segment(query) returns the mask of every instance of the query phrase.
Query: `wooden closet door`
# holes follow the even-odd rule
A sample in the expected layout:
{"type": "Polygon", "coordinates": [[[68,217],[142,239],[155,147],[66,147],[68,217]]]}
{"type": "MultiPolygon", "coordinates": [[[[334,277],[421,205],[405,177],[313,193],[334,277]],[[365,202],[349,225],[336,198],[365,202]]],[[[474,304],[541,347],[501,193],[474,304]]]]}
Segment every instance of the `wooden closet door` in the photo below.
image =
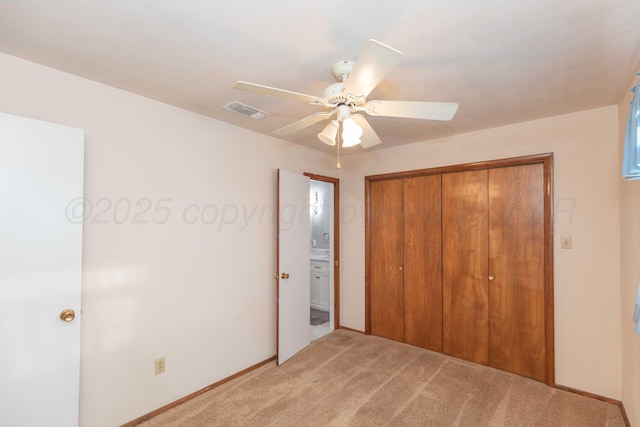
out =
{"type": "Polygon", "coordinates": [[[443,236],[443,353],[482,364],[489,364],[488,245],[488,215],[487,170],[479,170],[455,173],[443,174],[442,222],[443,236]]]}
{"type": "Polygon", "coordinates": [[[442,352],[442,311],[441,200],[441,174],[403,179],[404,193],[404,262],[404,342],[435,351],[442,352]]]}
{"type": "Polygon", "coordinates": [[[401,179],[370,182],[369,190],[369,206],[370,210],[369,223],[370,253],[369,252],[370,288],[369,306],[370,312],[370,332],[374,335],[399,341],[403,341],[404,331],[404,320],[403,273],[400,269],[403,257],[403,184],[401,179]]]}
{"type": "Polygon", "coordinates": [[[503,370],[542,381],[546,380],[544,297],[544,217],[544,167],[541,163],[521,166],[492,169],[489,173],[489,273],[496,278],[489,282],[490,320],[490,365],[503,370]]]}

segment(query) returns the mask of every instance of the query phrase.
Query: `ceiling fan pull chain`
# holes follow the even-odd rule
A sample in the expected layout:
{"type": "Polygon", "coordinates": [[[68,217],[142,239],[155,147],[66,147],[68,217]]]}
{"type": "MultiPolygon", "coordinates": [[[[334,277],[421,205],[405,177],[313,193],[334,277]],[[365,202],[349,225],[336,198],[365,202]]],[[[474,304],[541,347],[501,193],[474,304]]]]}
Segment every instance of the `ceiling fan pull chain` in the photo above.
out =
{"type": "Polygon", "coordinates": [[[339,127],[337,136],[338,140],[336,145],[337,147],[337,161],[336,168],[339,169],[341,168],[340,161],[340,150],[341,142],[342,122],[339,122],[339,127]]]}

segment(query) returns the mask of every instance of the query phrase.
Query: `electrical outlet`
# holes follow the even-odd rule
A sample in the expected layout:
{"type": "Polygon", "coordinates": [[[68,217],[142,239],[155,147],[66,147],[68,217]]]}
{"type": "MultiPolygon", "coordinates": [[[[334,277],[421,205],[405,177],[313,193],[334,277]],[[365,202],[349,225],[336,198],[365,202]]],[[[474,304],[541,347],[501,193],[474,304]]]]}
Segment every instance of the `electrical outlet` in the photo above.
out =
{"type": "Polygon", "coordinates": [[[572,237],[570,236],[561,236],[561,249],[571,249],[572,247],[572,237]]]}
{"type": "Polygon", "coordinates": [[[162,357],[155,360],[155,375],[157,375],[161,374],[165,372],[165,359],[166,358],[162,357]]]}

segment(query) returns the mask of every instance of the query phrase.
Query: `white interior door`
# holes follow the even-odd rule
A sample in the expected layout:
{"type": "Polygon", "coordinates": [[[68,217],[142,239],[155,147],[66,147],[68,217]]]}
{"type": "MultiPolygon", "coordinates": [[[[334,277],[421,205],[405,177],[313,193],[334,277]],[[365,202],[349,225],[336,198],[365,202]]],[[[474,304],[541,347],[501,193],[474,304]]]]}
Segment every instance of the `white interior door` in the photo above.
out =
{"type": "Polygon", "coordinates": [[[0,113],[0,314],[0,426],[77,426],[79,398],[81,257],[82,243],[83,148],[84,138],[82,130],[0,113]],[[64,309],[75,310],[75,320],[64,322],[60,316],[64,309]]]}
{"type": "Polygon", "coordinates": [[[278,350],[277,361],[281,364],[310,344],[310,275],[309,260],[310,214],[309,209],[310,179],[305,176],[279,169],[278,174],[278,318],[278,350]]]}

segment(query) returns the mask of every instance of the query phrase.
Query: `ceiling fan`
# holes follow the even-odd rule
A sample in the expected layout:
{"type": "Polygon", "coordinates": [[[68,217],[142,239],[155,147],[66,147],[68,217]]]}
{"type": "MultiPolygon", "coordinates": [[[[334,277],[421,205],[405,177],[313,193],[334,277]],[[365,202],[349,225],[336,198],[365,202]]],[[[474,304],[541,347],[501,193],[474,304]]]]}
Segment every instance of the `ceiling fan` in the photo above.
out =
{"type": "Polygon", "coordinates": [[[338,82],[327,87],[321,97],[280,89],[243,81],[239,81],[232,87],[235,89],[298,100],[323,107],[326,111],[316,113],[278,129],[271,134],[278,136],[286,136],[325,120],[331,120],[317,136],[324,143],[331,146],[336,145],[336,138],[341,127],[342,147],[349,147],[359,144],[364,148],[374,147],[382,142],[368,122],[364,115],[358,113],[364,112],[370,116],[381,116],[446,121],[451,120],[457,111],[458,103],[375,100],[367,101],[366,98],[399,61],[402,56],[401,52],[373,39],[368,39],[355,62],[345,60],[334,64],[331,71],[338,82]]]}

